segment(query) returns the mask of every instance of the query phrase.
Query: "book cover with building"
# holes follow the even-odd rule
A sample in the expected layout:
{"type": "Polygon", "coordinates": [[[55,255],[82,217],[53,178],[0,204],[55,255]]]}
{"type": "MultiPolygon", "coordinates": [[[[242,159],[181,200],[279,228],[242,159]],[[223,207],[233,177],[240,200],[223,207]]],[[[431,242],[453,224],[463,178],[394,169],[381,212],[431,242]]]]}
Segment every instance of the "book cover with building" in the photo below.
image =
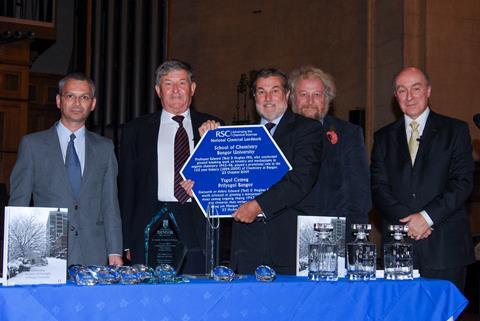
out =
{"type": "Polygon", "coordinates": [[[68,227],[68,209],[30,207],[5,207],[4,237],[4,250],[2,281],[4,285],[39,284],[57,284],[66,283],[68,227]]]}

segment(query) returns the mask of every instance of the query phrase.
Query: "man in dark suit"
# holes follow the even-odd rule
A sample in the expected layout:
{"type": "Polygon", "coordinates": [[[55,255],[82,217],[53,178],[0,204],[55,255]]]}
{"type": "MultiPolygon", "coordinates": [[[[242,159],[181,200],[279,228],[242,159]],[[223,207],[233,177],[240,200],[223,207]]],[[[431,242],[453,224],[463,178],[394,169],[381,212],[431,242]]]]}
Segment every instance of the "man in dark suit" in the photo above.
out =
{"type": "Polygon", "coordinates": [[[408,235],[413,240],[414,262],[423,277],[451,280],[462,291],[465,283],[466,266],[474,261],[471,236],[465,203],[472,190],[474,165],[472,157],[471,141],[467,124],[462,121],[437,114],[428,107],[431,88],[428,76],[418,68],[410,67],[402,70],[394,79],[394,93],[404,115],[401,119],[379,130],[375,135],[371,164],[372,193],[375,206],[381,211],[385,224],[406,224],[408,228],[408,235]]]}
{"type": "Polygon", "coordinates": [[[125,125],[121,141],[119,162],[120,168],[119,181],[120,205],[123,222],[126,255],[134,263],[145,263],[144,230],[151,219],[164,205],[174,214],[180,230],[180,237],[188,250],[181,273],[204,273],[205,265],[205,218],[195,202],[189,199],[185,201],[184,195],[177,195],[179,174],[175,171],[174,150],[175,137],[183,126],[188,137],[188,149],[190,153],[200,138],[198,130],[206,120],[220,121],[216,117],[194,111],[190,107],[196,86],[194,81],[191,67],[186,63],[176,60],[165,62],[157,68],[155,90],[162,103],[163,110],[136,119],[125,125]]]}
{"type": "Polygon", "coordinates": [[[76,73],[68,75],[59,82],[59,92],[56,97],[56,103],[61,113],[60,120],[50,129],[24,136],[20,144],[18,157],[10,178],[11,193],[9,206],[29,206],[32,199],[35,207],[68,208],[69,231],[68,236],[68,264],[100,265],[111,264],[122,265],[122,239],[121,222],[117,194],[117,164],[112,141],[85,129],[85,121],[96,106],[95,87],[92,81],[85,75],[76,73]]]}
{"type": "Polygon", "coordinates": [[[305,199],[294,207],[302,215],[335,216],[346,217],[346,242],[352,241],[351,223],[368,223],[368,213],[371,207],[370,178],[367,155],[364,143],[363,134],[360,127],[332,116],[327,115],[330,103],[335,97],[336,90],[333,78],[328,74],[319,69],[312,66],[306,66],[295,70],[290,74],[289,83],[291,93],[290,97],[293,111],[304,116],[320,121],[323,126],[323,150],[320,171],[315,186],[305,199]]]}
{"type": "Polygon", "coordinates": [[[295,274],[296,268],[296,237],[297,217],[292,208],[310,192],[316,180],[318,173],[322,148],[321,141],[321,123],[293,113],[287,109],[289,93],[286,76],[277,69],[262,69],[258,73],[252,87],[255,97],[257,111],[261,118],[260,123],[266,125],[280,149],[293,167],[282,179],[265,192],[240,206],[234,214],[234,221],[232,235],[232,267],[240,273],[253,273],[257,265],[266,264],[272,267],[280,274],[295,274]],[[258,217],[262,212],[265,217],[258,217]]]}

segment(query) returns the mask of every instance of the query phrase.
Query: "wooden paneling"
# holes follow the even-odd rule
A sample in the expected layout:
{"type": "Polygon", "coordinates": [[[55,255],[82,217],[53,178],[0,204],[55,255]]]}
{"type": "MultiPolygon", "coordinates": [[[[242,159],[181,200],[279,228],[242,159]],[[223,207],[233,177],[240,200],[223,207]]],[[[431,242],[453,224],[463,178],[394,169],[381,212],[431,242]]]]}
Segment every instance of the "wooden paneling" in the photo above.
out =
{"type": "Polygon", "coordinates": [[[62,76],[36,73],[31,73],[30,76],[29,97],[28,106],[28,131],[29,133],[47,129],[47,128],[51,127],[54,122],[59,119],[59,111],[56,105],[55,97],[58,91],[58,82],[62,76]]]}
{"type": "Polygon", "coordinates": [[[29,42],[25,40],[13,43],[2,44],[0,47],[0,183],[6,183],[8,187],[8,180],[16,159],[16,155],[19,142],[22,136],[26,134],[27,130],[27,108],[30,54],[29,42]]]}

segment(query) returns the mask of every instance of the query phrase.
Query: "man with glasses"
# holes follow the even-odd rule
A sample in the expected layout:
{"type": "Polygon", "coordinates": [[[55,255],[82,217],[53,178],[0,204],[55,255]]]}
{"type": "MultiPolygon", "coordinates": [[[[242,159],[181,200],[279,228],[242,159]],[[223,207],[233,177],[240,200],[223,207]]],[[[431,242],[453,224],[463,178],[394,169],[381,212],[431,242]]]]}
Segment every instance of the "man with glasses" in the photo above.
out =
{"type": "Polygon", "coordinates": [[[56,103],[61,115],[59,120],[50,129],[24,136],[20,144],[17,160],[10,178],[11,195],[9,201],[9,206],[28,206],[45,207],[68,208],[69,227],[68,232],[68,264],[99,265],[122,265],[122,234],[116,182],[117,176],[117,164],[112,141],[85,129],[85,123],[89,115],[96,108],[95,87],[91,79],[81,73],[72,73],[60,80],[56,103]]]}
{"type": "Polygon", "coordinates": [[[404,115],[401,119],[381,129],[375,133],[371,162],[372,193],[375,206],[380,210],[385,225],[392,224],[407,224],[408,234],[413,245],[414,266],[419,268],[422,277],[451,280],[462,292],[465,284],[466,266],[474,261],[473,246],[465,203],[473,188],[473,177],[474,167],[471,142],[468,126],[465,122],[435,113],[428,105],[432,87],[426,73],[416,67],[408,67],[399,72],[394,79],[394,95],[404,115]]]}
{"type": "Polygon", "coordinates": [[[279,274],[295,274],[296,268],[296,245],[297,217],[291,208],[308,194],[316,181],[320,165],[320,160],[322,148],[321,141],[321,128],[319,123],[287,110],[290,92],[287,87],[287,78],[282,72],[276,69],[262,69],[258,73],[251,88],[254,93],[257,112],[261,118],[260,123],[267,127],[279,147],[292,166],[292,170],[287,173],[282,179],[265,192],[259,195],[254,199],[241,205],[234,214],[234,222],[232,234],[232,267],[240,273],[253,273],[256,267],[263,264],[273,267],[279,274]]]}

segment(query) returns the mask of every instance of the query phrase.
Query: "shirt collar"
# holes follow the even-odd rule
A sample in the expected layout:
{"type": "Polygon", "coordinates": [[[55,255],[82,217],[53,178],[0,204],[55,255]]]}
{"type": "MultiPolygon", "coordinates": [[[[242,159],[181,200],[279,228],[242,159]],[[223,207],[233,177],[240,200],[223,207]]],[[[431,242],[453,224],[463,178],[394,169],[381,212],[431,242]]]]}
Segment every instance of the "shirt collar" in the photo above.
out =
{"type": "Polygon", "coordinates": [[[85,130],[86,132],[85,126],[83,126],[74,132],[71,131],[63,125],[62,121],[61,120],[57,122],[57,127],[56,125],[57,131],[57,132],[60,136],[61,137],[67,137],[69,141],[70,137],[70,136],[73,132],[75,135],[76,139],[83,139],[85,136],[85,130]]]}
{"type": "MultiPolygon", "coordinates": [[[[177,124],[177,122],[172,119],[172,117],[177,116],[165,110],[163,110],[161,114],[161,121],[162,123],[167,122],[171,122],[177,124]]],[[[184,120],[182,121],[191,121],[190,111],[189,107],[185,112],[180,114],[180,115],[184,116],[184,120]]]]}
{"type": "Polygon", "coordinates": [[[260,121],[261,126],[262,125],[265,125],[266,123],[270,123],[270,122],[275,124],[277,126],[281,120],[284,114],[282,114],[282,115],[275,119],[271,121],[269,121],[265,119],[262,117],[260,121]]]}
{"type": "MultiPolygon", "coordinates": [[[[430,108],[428,106],[423,113],[418,117],[415,120],[419,125],[422,130],[422,132],[425,127],[428,116],[430,112],[430,108]]],[[[405,127],[408,129],[410,125],[410,123],[414,120],[408,116],[405,114],[404,113],[405,127]]]]}

